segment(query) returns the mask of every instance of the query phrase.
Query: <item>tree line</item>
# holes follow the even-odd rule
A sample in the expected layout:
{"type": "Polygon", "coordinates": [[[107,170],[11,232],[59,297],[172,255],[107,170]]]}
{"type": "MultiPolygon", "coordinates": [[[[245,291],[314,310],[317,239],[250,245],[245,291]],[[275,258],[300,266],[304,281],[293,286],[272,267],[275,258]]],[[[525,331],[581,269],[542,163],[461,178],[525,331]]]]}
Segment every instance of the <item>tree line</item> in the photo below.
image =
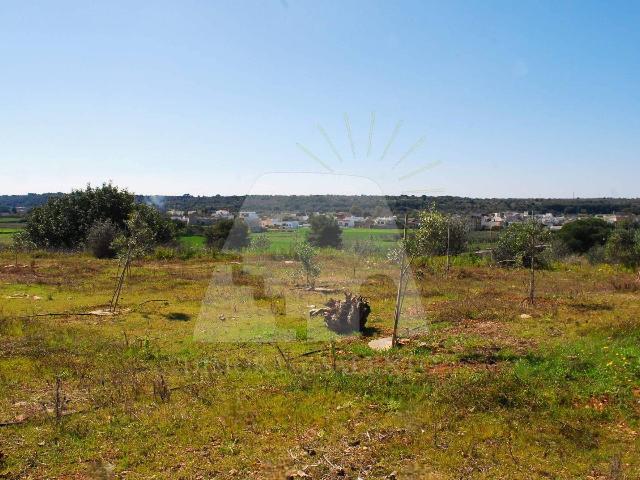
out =
{"type": "MultiPolygon", "coordinates": [[[[133,200],[137,203],[154,205],[161,210],[173,209],[186,211],[193,210],[209,213],[222,209],[237,213],[248,200],[251,205],[260,207],[261,213],[274,214],[285,212],[318,212],[322,213],[347,212],[366,216],[390,210],[396,215],[402,216],[406,212],[429,209],[434,203],[438,211],[446,213],[468,214],[507,211],[526,211],[538,213],[549,212],[558,215],[628,213],[640,215],[640,199],[596,198],[559,199],[537,198],[520,199],[516,198],[475,198],[448,196],[425,196],[401,195],[397,196],[341,195],[314,195],[302,196],[298,195],[220,196],[194,196],[186,194],[181,196],[153,196],[135,195],[133,200]]],[[[16,207],[24,207],[31,208],[45,204],[51,198],[65,196],[61,193],[14,195],[0,195],[0,213],[13,213],[16,207]]]]}

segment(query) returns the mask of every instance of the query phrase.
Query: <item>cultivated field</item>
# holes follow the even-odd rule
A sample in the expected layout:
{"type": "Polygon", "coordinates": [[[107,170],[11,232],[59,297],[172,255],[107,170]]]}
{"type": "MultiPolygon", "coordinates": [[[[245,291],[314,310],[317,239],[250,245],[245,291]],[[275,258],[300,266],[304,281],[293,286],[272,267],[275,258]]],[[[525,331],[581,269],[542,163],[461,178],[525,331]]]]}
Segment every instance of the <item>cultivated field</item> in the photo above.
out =
{"type": "MultiPolygon", "coordinates": [[[[402,231],[397,229],[377,229],[355,228],[346,228],[342,230],[343,243],[344,247],[348,248],[356,242],[368,242],[375,248],[383,251],[395,246],[398,239],[402,234],[402,231]]],[[[309,228],[301,228],[296,230],[271,230],[267,231],[263,234],[270,242],[269,253],[287,254],[291,253],[293,247],[296,242],[305,240],[309,228]]],[[[196,235],[180,237],[180,243],[184,246],[194,248],[201,248],[205,245],[205,240],[203,236],[196,235]]]]}
{"type": "Polygon", "coordinates": [[[330,336],[319,319],[308,319],[305,310],[341,293],[324,294],[301,289],[296,262],[258,256],[161,261],[147,260],[134,263],[117,316],[86,315],[109,302],[116,269],[116,262],[79,255],[42,254],[20,257],[24,266],[13,267],[10,254],[0,258],[0,452],[0,478],[128,479],[269,478],[568,479],[627,479],[640,478],[640,292],[630,273],[607,266],[561,265],[539,274],[539,300],[534,308],[524,305],[527,272],[468,265],[455,266],[448,276],[425,267],[414,268],[414,282],[403,315],[403,346],[393,351],[373,352],[366,344],[373,338],[391,333],[396,270],[379,258],[360,263],[346,253],[322,252],[320,286],[364,292],[373,308],[365,337],[330,336]],[[261,334],[248,339],[245,333],[262,327],[261,334]]]}
{"type": "Polygon", "coordinates": [[[17,217],[0,217],[0,245],[5,245],[10,244],[14,233],[18,232],[24,227],[23,218],[17,217]]]}

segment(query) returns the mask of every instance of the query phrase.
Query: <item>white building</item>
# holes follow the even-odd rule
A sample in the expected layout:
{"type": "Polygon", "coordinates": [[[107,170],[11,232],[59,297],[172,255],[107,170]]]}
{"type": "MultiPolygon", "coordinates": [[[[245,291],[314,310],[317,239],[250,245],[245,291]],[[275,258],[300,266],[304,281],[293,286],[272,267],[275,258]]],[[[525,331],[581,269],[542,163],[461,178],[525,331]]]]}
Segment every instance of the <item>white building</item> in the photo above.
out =
{"type": "Polygon", "coordinates": [[[212,215],[213,217],[221,219],[229,219],[233,218],[233,214],[232,214],[227,210],[222,209],[224,210],[216,210],[212,215]]]}
{"type": "Polygon", "coordinates": [[[394,216],[390,216],[388,217],[378,217],[374,219],[374,226],[380,228],[397,228],[396,218],[398,217],[394,216]]]}
{"type": "Polygon", "coordinates": [[[356,216],[351,215],[351,216],[340,219],[338,221],[339,226],[342,227],[352,228],[356,226],[365,222],[365,218],[364,217],[356,216]]]}
{"type": "Polygon", "coordinates": [[[506,222],[502,214],[498,213],[493,213],[489,215],[483,215],[481,219],[481,229],[491,230],[500,229],[504,227],[506,222]]]}

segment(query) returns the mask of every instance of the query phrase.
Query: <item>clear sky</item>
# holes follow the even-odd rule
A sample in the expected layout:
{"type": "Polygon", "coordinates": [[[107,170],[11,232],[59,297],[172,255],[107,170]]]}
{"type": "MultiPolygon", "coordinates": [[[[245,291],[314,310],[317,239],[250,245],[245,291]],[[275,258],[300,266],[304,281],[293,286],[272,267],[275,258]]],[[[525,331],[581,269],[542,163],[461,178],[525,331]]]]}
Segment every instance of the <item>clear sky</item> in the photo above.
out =
{"type": "Polygon", "coordinates": [[[640,196],[640,2],[388,1],[267,0],[255,1],[4,1],[0,2],[0,193],[63,191],[108,180],[141,194],[343,193],[415,193],[492,197],[640,196]],[[329,173],[365,176],[351,183],[348,177],[333,178],[329,173]],[[317,172],[323,175],[298,175],[285,172],[317,172]]]}

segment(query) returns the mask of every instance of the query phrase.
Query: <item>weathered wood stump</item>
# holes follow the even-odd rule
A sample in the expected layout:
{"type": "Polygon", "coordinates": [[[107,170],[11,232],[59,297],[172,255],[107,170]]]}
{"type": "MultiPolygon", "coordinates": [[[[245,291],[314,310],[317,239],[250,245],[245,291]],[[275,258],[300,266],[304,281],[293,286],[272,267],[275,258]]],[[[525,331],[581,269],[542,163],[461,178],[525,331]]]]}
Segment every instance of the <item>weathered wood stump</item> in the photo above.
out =
{"type": "Polygon", "coordinates": [[[331,330],[338,333],[343,333],[360,332],[364,330],[371,309],[367,301],[364,297],[346,292],[344,301],[331,299],[325,304],[325,307],[314,309],[310,311],[310,316],[323,316],[326,326],[331,330]]]}

